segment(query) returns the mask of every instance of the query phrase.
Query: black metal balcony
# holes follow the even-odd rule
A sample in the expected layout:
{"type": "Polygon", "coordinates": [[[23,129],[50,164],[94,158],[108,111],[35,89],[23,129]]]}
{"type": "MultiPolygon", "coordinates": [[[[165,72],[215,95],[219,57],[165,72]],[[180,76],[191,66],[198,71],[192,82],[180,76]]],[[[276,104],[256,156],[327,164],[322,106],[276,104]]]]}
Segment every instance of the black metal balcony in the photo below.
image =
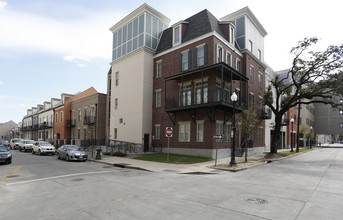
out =
{"type": "Polygon", "coordinates": [[[67,120],[66,122],[66,126],[69,128],[77,126],[76,125],[76,120],[74,119],[70,120],[67,120]]]}
{"type": "Polygon", "coordinates": [[[45,123],[41,123],[40,122],[39,127],[40,130],[44,129],[48,129],[53,127],[52,122],[43,122],[45,123]]]}
{"type": "Polygon", "coordinates": [[[84,118],[83,125],[94,125],[95,123],[95,116],[85,116],[84,118]]]}
{"type": "Polygon", "coordinates": [[[199,109],[200,108],[218,108],[228,110],[233,108],[233,104],[230,99],[233,92],[235,91],[238,97],[236,104],[236,108],[238,112],[247,108],[248,82],[248,78],[243,75],[224,63],[220,63],[209,66],[207,66],[188,72],[184,72],[180,74],[165,78],[165,92],[164,97],[165,111],[169,113],[174,113],[179,111],[199,109]]]}
{"type": "Polygon", "coordinates": [[[33,124],[32,129],[33,130],[35,131],[39,129],[39,124],[37,123],[38,124],[33,124]]]}

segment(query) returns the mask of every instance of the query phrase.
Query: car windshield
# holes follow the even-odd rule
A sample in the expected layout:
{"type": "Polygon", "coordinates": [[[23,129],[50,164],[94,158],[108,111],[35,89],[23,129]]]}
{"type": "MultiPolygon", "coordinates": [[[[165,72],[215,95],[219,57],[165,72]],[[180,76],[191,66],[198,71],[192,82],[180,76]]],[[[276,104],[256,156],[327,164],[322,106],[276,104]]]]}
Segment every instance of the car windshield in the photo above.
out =
{"type": "Polygon", "coordinates": [[[34,144],[34,141],[32,140],[25,140],[24,143],[27,144],[34,144]]]}
{"type": "Polygon", "coordinates": [[[49,146],[52,145],[48,142],[40,142],[40,145],[43,146],[49,146]]]}
{"type": "Polygon", "coordinates": [[[6,147],[1,145],[0,148],[0,152],[7,152],[8,150],[6,147]]]}
{"type": "Polygon", "coordinates": [[[70,145],[72,146],[67,146],[67,150],[73,151],[77,151],[81,149],[79,147],[75,145],[70,145]]]}

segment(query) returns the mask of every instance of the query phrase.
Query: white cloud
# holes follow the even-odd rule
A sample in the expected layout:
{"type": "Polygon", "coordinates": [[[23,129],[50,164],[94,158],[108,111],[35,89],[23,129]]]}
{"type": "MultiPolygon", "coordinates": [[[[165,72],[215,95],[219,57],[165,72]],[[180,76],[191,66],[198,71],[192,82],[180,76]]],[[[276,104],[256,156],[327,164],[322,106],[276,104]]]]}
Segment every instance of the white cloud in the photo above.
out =
{"type": "Polygon", "coordinates": [[[2,30],[0,37],[0,48],[19,51],[24,53],[43,52],[62,56],[64,60],[71,61],[76,60],[74,59],[89,61],[95,58],[110,59],[111,55],[112,35],[109,29],[114,22],[121,19],[114,19],[113,13],[94,14],[82,19],[72,20],[59,20],[52,18],[24,12],[19,12],[11,10],[5,12],[0,14],[0,26],[2,30]]]}
{"type": "Polygon", "coordinates": [[[3,81],[0,81],[0,86],[3,85],[3,81]]]}
{"type": "Polygon", "coordinates": [[[2,11],[6,8],[7,4],[7,2],[1,1],[0,2],[0,11],[2,11]]]}
{"type": "Polygon", "coordinates": [[[66,55],[68,56],[64,56],[63,59],[67,61],[73,61],[75,58],[71,55],[66,55]]]}
{"type": "Polygon", "coordinates": [[[78,64],[78,66],[82,68],[87,67],[83,64],[78,64]]]}

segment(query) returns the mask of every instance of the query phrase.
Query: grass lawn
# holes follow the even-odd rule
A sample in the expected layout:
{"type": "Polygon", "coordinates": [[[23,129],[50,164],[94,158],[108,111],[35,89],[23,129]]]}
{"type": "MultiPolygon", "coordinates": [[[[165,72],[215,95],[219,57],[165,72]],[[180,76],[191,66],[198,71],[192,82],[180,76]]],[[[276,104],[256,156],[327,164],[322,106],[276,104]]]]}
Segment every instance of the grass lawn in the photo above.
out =
{"type": "Polygon", "coordinates": [[[132,159],[136,159],[140,160],[156,162],[168,163],[177,164],[189,164],[205,162],[214,160],[213,159],[204,157],[191,156],[174,154],[169,154],[169,161],[167,161],[167,154],[165,153],[158,153],[156,154],[146,154],[138,155],[132,158],[132,159]]]}
{"type": "MultiPolygon", "coordinates": [[[[279,154],[290,155],[298,153],[296,152],[296,148],[292,149],[294,150],[294,152],[290,152],[290,150],[288,151],[282,151],[278,152],[279,154]]],[[[306,151],[313,150],[313,148],[299,148],[299,153],[302,152],[306,151]]]]}

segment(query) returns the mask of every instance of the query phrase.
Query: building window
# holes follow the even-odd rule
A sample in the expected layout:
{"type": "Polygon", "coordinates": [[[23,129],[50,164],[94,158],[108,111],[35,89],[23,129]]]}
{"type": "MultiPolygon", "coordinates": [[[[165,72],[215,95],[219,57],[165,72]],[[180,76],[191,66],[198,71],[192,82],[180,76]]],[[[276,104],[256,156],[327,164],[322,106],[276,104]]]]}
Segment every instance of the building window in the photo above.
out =
{"type": "Polygon", "coordinates": [[[232,57],[231,52],[230,54],[227,50],[226,52],[226,63],[227,65],[232,66],[232,57]]]}
{"type": "Polygon", "coordinates": [[[257,139],[259,140],[256,140],[260,143],[263,142],[263,129],[264,128],[260,127],[257,129],[257,137],[258,135],[257,139]]]}
{"type": "Polygon", "coordinates": [[[194,103],[197,104],[207,103],[208,101],[208,83],[207,81],[201,82],[201,81],[199,82],[195,82],[195,92],[194,90],[195,95],[194,99],[194,103]]]}
{"type": "Polygon", "coordinates": [[[117,139],[117,128],[114,128],[114,139],[117,139]]]}
{"type": "Polygon", "coordinates": [[[78,121],[81,121],[81,109],[79,109],[78,112],[78,121]]]}
{"type": "Polygon", "coordinates": [[[119,72],[116,72],[115,75],[115,86],[119,86],[119,72]]]}
{"type": "Polygon", "coordinates": [[[182,57],[182,71],[188,70],[189,68],[189,62],[188,51],[187,52],[183,52],[181,55],[182,57]]]}
{"type": "Polygon", "coordinates": [[[77,138],[80,139],[80,129],[78,129],[78,134],[77,138]]]}
{"type": "Polygon", "coordinates": [[[180,106],[184,106],[191,105],[191,88],[192,88],[190,84],[188,85],[180,86],[179,95],[180,102],[180,106]]]}
{"type": "Polygon", "coordinates": [[[230,27],[230,31],[229,35],[230,33],[229,38],[229,42],[232,44],[234,44],[234,27],[230,27]]]}
{"type": "Polygon", "coordinates": [[[253,83],[254,81],[254,67],[252,66],[250,66],[250,82],[253,83]]]}
{"type": "Polygon", "coordinates": [[[217,63],[223,62],[223,49],[218,43],[217,48],[217,63]]]}
{"type": "Polygon", "coordinates": [[[343,123],[340,123],[339,126],[341,128],[343,128],[343,123]]]}
{"type": "Polygon", "coordinates": [[[253,43],[250,39],[249,41],[249,50],[252,54],[253,52],[253,43]]]}
{"type": "Polygon", "coordinates": [[[176,27],[174,27],[173,32],[173,40],[174,38],[173,42],[174,46],[175,46],[181,43],[181,25],[180,25],[176,27]]]}
{"type": "Polygon", "coordinates": [[[162,60],[158,61],[156,63],[156,78],[160,78],[162,75],[162,60]]]}
{"type": "Polygon", "coordinates": [[[225,134],[224,137],[224,141],[226,142],[230,142],[231,140],[231,125],[232,124],[226,123],[224,127],[225,134]]]}
{"type": "Polygon", "coordinates": [[[239,72],[241,72],[241,61],[238,59],[236,59],[236,70],[239,72]]]}
{"type": "Polygon", "coordinates": [[[190,142],[190,124],[192,123],[188,122],[179,122],[179,142],[190,142]]]}
{"type": "Polygon", "coordinates": [[[262,58],[261,50],[258,50],[258,59],[261,60],[262,58]]]}
{"type": "Polygon", "coordinates": [[[157,89],[159,90],[156,90],[156,107],[161,107],[161,89],[157,89]]]}
{"type": "Polygon", "coordinates": [[[259,88],[263,88],[263,75],[259,72],[258,76],[259,88]]]}
{"type": "Polygon", "coordinates": [[[223,122],[221,121],[216,121],[216,135],[223,135],[223,122]]]}
{"type": "Polygon", "coordinates": [[[118,98],[114,98],[116,99],[113,101],[115,101],[114,105],[115,109],[118,109],[118,98]]]}
{"type": "Polygon", "coordinates": [[[84,133],[83,136],[84,136],[83,139],[83,140],[87,140],[87,129],[85,128],[84,127],[83,132],[84,133]]]}
{"type": "Polygon", "coordinates": [[[204,138],[203,136],[204,134],[204,121],[197,121],[197,132],[196,141],[199,142],[203,142],[204,138]]]}
{"type": "Polygon", "coordinates": [[[58,113],[56,113],[55,116],[55,123],[59,122],[58,121],[58,113]]]}
{"type": "Polygon", "coordinates": [[[160,138],[161,126],[159,125],[155,125],[155,140],[160,140],[160,138]]]}
{"type": "Polygon", "coordinates": [[[255,94],[251,93],[249,95],[249,109],[254,109],[254,104],[255,102],[254,95],[255,94]]]}
{"type": "Polygon", "coordinates": [[[63,112],[60,112],[60,121],[62,124],[63,120],[63,112]]]}
{"type": "Polygon", "coordinates": [[[258,101],[258,109],[259,113],[263,111],[263,99],[260,95],[258,101]]]}
{"type": "Polygon", "coordinates": [[[204,45],[202,46],[197,47],[197,66],[201,66],[205,64],[205,51],[204,47],[205,49],[204,45]]]}

